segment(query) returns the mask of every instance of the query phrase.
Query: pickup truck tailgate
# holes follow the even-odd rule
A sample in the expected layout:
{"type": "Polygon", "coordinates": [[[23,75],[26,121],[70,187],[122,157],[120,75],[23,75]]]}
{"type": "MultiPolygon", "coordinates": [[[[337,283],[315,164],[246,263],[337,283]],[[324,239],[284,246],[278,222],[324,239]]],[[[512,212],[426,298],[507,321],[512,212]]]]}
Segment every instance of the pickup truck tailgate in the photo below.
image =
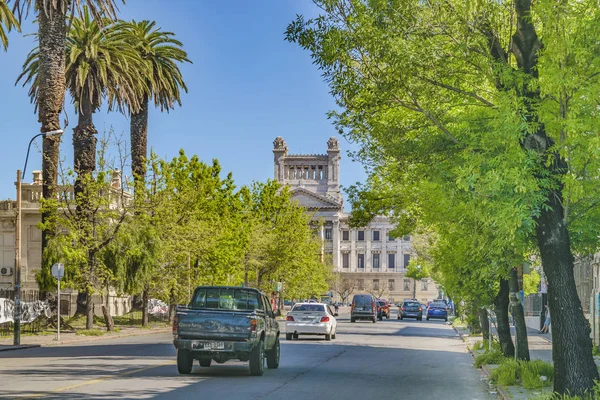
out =
{"type": "Polygon", "coordinates": [[[177,311],[178,325],[178,336],[182,339],[216,339],[232,341],[242,341],[250,338],[250,322],[253,317],[252,313],[245,312],[233,313],[229,311],[198,310],[189,309],[177,311]]]}

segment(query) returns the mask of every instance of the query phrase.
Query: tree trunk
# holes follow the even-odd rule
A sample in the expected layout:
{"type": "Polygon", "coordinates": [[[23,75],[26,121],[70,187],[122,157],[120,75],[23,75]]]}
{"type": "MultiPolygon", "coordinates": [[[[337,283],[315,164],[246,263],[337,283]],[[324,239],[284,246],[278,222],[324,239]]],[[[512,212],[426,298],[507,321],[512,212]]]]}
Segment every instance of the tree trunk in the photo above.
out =
{"type": "Polygon", "coordinates": [[[131,163],[134,180],[134,193],[136,199],[141,195],[140,185],[143,185],[146,172],[147,146],[148,116],[148,107],[149,99],[146,95],[140,104],[141,107],[138,113],[131,113],[130,128],[131,152],[131,163]]]}
{"type": "Polygon", "coordinates": [[[468,320],[468,326],[471,334],[477,334],[481,333],[481,329],[479,313],[480,308],[477,303],[471,302],[469,305],[469,312],[467,320],[468,320]]]}
{"type": "Polygon", "coordinates": [[[511,312],[515,321],[516,332],[517,354],[518,359],[530,361],[530,357],[528,343],[527,326],[526,326],[523,307],[520,298],[518,282],[517,270],[513,268],[510,272],[509,279],[510,300],[511,308],[511,312]]]}
{"type": "Polygon", "coordinates": [[[114,322],[107,307],[104,305],[102,305],[102,310],[105,322],[106,327],[108,332],[114,331],[114,322]]]}
{"type": "Polygon", "coordinates": [[[509,285],[508,281],[504,279],[500,279],[500,288],[498,293],[494,300],[494,304],[497,323],[497,331],[502,351],[506,357],[514,357],[515,350],[510,331],[510,327],[508,315],[509,297],[509,285]]]}
{"type": "Polygon", "coordinates": [[[142,326],[144,327],[148,327],[148,303],[149,289],[147,285],[146,285],[143,290],[142,297],[142,326]]]}
{"type": "Polygon", "coordinates": [[[417,281],[414,277],[413,279],[414,283],[413,290],[413,294],[412,298],[415,299],[416,299],[416,293],[417,281]]]}
{"type": "Polygon", "coordinates": [[[85,314],[86,312],[86,329],[93,329],[94,325],[94,305],[92,297],[92,295],[89,290],[86,293],[85,314]]]}
{"type": "Polygon", "coordinates": [[[174,320],[176,313],[176,308],[177,304],[176,303],[175,292],[174,288],[171,288],[170,292],[169,305],[169,322],[171,325],[174,321],[174,320]]]}
{"type": "Polygon", "coordinates": [[[483,340],[489,340],[489,332],[490,328],[488,314],[487,309],[483,307],[479,309],[479,318],[483,340]]]}
{"type": "MultiPolygon", "coordinates": [[[[41,124],[41,132],[47,132],[60,129],[60,123],[59,119],[65,97],[65,64],[66,20],[67,6],[59,1],[56,9],[52,4],[55,2],[48,2],[44,0],[36,0],[36,6],[38,10],[50,9],[48,13],[41,11],[37,12],[39,45],[38,96],[37,102],[38,120],[41,124]]],[[[48,199],[54,199],[56,193],[59,156],[59,149],[60,137],[56,136],[44,137],[43,144],[42,166],[43,186],[43,198],[48,199]]],[[[53,236],[54,228],[45,224],[42,234],[42,253],[46,247],[49,238],[53,236]]],[[[53,212],[46,208],[42,213],[42,223],[46,223],[53,212]]]]}
{"type": "Polygon", "coordinates": [[[90,174],[95,170],[96,162],[96,146],[97,140],[95,136],[97,132],[92,122],[93,111],[91,103],[84,93],[80,102],[78,112],[78,124],[74,129],[73,138],[74,160],[74,167],[75,171],[78,175],[74,188],[76,200],[78,199],[78,206],[80,206],[85,210],[85,205],[81,205],[81,201],[80,197],[84,190],[84,185],[90,174]]]}
{"type": "MultiPolygon", "coordinates": [[[[538,173],[540,180],[552,180],[552,188],[545,189],[547,198],[536,219],[536,234],[544,271],[548,281],[548,301],[552,314],[553,332],[554,390],[561,394],[582,395],[594,386],[594,381],[600,379],[592,354],[592,345],[589,322],[585,318],[576,289],[573,268],[573,257],[570,246],[570,239],[564,219],[564,215],[561,177],[569,170],[566,160],[562,158],[555,148],[553,139],[546,134],[544,125],[536,119],[537,111],[533,108],[542,101],[538,86],[525,81],[521,89],[523,96],[528,99],[524,103],[527,109],[524,115],[536,130],[527,134],[522,141],[523,151],[539,153],[538,165],[543,172],[538,173]]],[[[517,16],[516,31],[512,38],[511,50],[520,69],[534,80],[538,78],[538,52],[543,46],[539,40],[531,16],[531,0],[515,0],[515,9],[517,16]]]]}

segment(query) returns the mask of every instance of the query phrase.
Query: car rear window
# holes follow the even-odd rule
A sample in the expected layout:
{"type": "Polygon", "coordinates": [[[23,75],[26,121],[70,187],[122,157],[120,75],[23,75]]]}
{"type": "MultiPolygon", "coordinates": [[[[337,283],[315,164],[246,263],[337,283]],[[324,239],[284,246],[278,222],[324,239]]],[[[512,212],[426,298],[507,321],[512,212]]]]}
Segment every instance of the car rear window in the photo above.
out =
{"type": "Polygon", "coordinates": [[[372,303],[372,298],[368,296],[358,296],[354,297],[354,305],[357,306],[362,306],[366,305],[370,306],[372,303]]]}
{"type": "Polygon", "coordinates": [[[378,301],[377,304],[380,306],[385,306],[386,304],[386,303],[382,301],[378,301]]]}
{"type": "Polygon", "coordinates": [[[300,305],[295,305],[292,310],[293,311],[311,311],[324,312],[325,310],[324,306],[321,304],[298,304],[300,305]]]}
{"type": "Polygon", "coordinates": [[[446,304],[444,303],[431,303],[429,307],[432,308],[446,308],[446,304]]]}
{"type": "Polygon", "coordinates": [[[410,307],[420,307],[421,305],[420,303],[412,302],[405,302],[404,305],[410,307]]]}
{"type": "Polygon", "coordinates": [[[255,292],[242,289],[226,288],[203,288],[196,291],[192,300],[189,305],[190,308],[198,309],[202,309],[241,310],[252,311],[260,308],[258,294],[255,292]]]}

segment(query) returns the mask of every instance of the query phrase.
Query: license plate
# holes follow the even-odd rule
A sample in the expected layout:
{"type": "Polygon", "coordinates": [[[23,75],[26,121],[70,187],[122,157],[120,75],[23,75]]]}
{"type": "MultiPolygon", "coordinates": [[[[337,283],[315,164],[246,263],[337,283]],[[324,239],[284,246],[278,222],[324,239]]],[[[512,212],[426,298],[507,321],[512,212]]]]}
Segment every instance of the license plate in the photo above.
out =
{"type": "Polygon", "coordinates": [[[192,348],[198,350],[218,350],[223,349],[225,348],[224,343],[225,342],[197,342],[192,344],[192,348]]]}

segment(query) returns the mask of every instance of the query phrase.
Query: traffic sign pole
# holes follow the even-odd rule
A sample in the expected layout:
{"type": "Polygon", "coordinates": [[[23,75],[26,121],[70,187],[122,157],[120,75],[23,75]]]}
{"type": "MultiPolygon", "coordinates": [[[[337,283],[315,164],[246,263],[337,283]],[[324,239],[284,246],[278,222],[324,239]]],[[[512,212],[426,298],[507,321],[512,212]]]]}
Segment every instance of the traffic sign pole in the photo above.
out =
{"type": "Polygon", "coordinates": [[[60,341],[60,282],[64,275],[64,266],[61,262],[53,265],[51,270],[52,274],[58,281],[58,287],[57,308],[57,341],[60,341]]]}
{"type": "Polygon", "coordinates": [[[59,278],[58,280],[58,291],[57,310],[57,315],[58,313],[57,322],[57,341],[60,342],[60,293],[60,284],[61,280],[59,278]]]}

